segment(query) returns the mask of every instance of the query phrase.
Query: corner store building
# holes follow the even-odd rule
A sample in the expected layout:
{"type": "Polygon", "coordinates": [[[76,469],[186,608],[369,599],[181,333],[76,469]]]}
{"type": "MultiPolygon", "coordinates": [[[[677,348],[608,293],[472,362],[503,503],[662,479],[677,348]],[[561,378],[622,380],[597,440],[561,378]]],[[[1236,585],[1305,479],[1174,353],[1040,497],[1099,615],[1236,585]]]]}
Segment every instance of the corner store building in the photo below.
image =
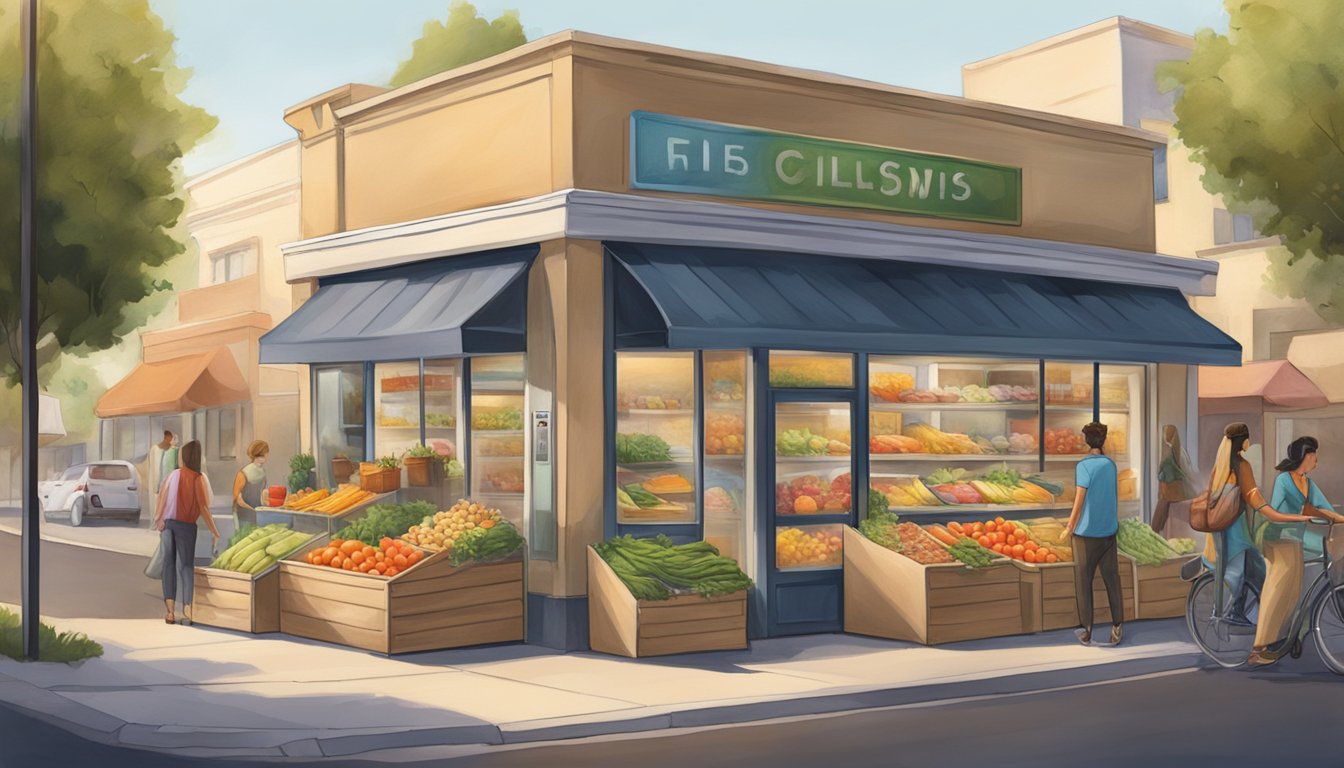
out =
{"type": "MultiPolygon", "coordinates": [[[[586,631],[586,546],[612,534],[660,530],[697,539],[705,531],[696,520],[641,527],[618,520],[615,489],[620,350],[683,349],[699,374],[709,356],[695,350],[741,350],[748,400],[743,505],[744,566],[758,582],[755,633],[838,629],[839,582],[836,573],[783,574],[774,570],[771,443],[767,349],[849,352],[859,384],[838,398],[853,416],[853,445],[867,444],[866,353],[1140,363],[1144,405],[1136,421],[1185,423],[1194,392],[1188,363],[1236,364],[1238,345],[1191,314],[1183,296],[1212,294],[1216,264],[1154,254],[1152,140],[1145,132],[770,65],[569,32],[391,91],[351,84],[291,108],[285,119],[302,137],[302,241],[285,247],[286,279],[317,286],[314,298],[262,341],[262,363],[310,363],[316,383],[324,366],[345,365],[352,392],[376,392],[372,364],[526,353],[527,471],[522,530],[530,541],[528,639],[554,646],[582,647],[586,631]],[[882,174],[885,159],[919,167],[911,177],[887,166],[904,188],[882,174]]],[[[370,455],[376,448],[375,405],[364,400],[365,430],[348,432],[370,455]]],[[[861,451],[854,456],[855,507],[862,510],[868,462],[861,451]]],[[[310,443],[328,419],[319,396],[303,438],[310,443]]],[[[1134,461],[1151,464],[1155,429],[1145,429],[1134,461]]],[[[690,450],[698,457],[704,437],[698,405],[690,450]]]]}

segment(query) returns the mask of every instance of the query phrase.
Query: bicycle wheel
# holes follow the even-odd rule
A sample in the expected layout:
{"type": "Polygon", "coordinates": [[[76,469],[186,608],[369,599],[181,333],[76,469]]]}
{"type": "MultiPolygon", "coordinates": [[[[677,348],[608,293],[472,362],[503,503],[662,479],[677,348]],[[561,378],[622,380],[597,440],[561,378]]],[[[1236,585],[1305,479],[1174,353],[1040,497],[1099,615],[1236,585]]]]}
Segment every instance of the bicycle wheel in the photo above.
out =
{"type": "Polygon", "coordinates": [[[1214,575],[1206,573],[1193,582],[1187,599],[1186,616],[1188,628],[1194,641],[1207,656],[1222,667],[1235,668],[1244,665],[1254,643],[1254,628],[1232,625],[1222,618],[1233,600],[1229,590],[1225,589],[1221,609],[1216,604],[1214,575]]]}
{"type": "Polygon", "coordinates": [[[1318,601],[1313,614],[1313,630],[1316,648],[1324,663],[1335,673],[1344,675],[1344,584],[1325,592],[1318,601]]]}

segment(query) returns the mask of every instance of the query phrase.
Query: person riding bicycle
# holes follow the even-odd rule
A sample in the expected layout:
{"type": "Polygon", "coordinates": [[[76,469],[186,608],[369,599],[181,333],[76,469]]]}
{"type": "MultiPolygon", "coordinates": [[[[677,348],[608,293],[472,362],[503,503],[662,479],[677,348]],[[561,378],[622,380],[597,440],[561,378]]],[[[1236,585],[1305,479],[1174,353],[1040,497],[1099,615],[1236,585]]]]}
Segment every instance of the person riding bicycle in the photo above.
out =
{"type": "Polygon", "coordinates": [[[1227,425],[1216,456],[1210,480],[1210,490],[1221,489],[1227,484],[1234,482],[1241,497],[1241,512],[1236,523],[1221,533],[1210,536],[1204,557],[1205,565],[1214,571],[1214,557],[1222,561],[1224,568],[1224,582],[1233,598],[1226,620],[1229,624],[1250,627],[1252,623],[1246,616],[1246,606],[1251,587],[1258,587],[1264,581],[1265,563],[1253,540],[1251,525],[1251,512],[1267,505],[1257,486],[1251,465],[1242,455],[1250,440],[1249,426],[1240,422],[1227,425]]]}
{"type": "Polygon", "coordinates": [[[1269,507],[1291,520],[1283,520],[1266,513],[1256,521],[1254,539],[1264,554],[1267,570],[1254,647],[1247,662],[1252,666],[1262,666],[1274,663],[1279,656],[1265,653],[1268,647],[1282,639],[1284,624],[1291,614],[1301,591],[1304,568],[1304,548],[1319,555],[1323,543],[1319,534],[1306,532],[1305,522],[1313,518],[1323,518],[1344,523],[1344,516],[1337,514],[1317,485],[1307,475],[1318,466],[1318,440],[1307,435],[1294,441],[1288,446],[1287,457],[1275,467],[1281,473],[1276,479],[1269,507]]]}

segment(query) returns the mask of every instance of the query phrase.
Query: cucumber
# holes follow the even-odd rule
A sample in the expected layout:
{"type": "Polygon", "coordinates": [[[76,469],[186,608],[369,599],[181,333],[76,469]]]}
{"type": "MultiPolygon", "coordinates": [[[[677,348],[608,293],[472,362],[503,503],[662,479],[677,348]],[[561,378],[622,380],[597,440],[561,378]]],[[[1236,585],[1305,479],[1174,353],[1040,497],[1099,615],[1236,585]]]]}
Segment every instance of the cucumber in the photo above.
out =
{"type": "Polygon", "coordinates": [[[282,538],[278,538],[265,548],[266,554],[274,558],[278,558],[283,557],[309,540],[311,537],[307,534],[299,532],[294,532],[282,538]]]}
{"type": "Polygon", "coordinates": [[[263,571],[272,566],[277,562],[277,558],[266,553],[260,560],[244,572],[253,575],[263,571]]]}
{"type": "Polygon", "coordinates": [[[244,573],[252,573],[252,568],[268,558],[264,549],[259,549],[247,558],[239,567],[233,570],[244,573]]]}
{"type": "Polygon", "coordinates": [[[240,548],[230,559],[224,567],[229,570],[239,571],[247,560],[250,557],[255,553],[260,552],[264,553],[265,548],[271,543],[273,538],[279,534],[269,533],[240,548]]]}

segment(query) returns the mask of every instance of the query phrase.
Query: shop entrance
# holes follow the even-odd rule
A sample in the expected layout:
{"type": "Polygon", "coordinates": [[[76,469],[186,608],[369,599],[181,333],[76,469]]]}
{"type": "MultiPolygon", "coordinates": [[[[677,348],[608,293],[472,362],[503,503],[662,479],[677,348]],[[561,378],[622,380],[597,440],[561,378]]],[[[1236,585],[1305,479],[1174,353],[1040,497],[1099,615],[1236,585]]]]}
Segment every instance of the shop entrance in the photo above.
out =
{"type": "Polygon", "coordinates": [[[851,447],[858,432],[856,418],[859,407],[855,389],[778,389],[772,386],[767,390],[767,435],[773,440],[774,450],[764,462],[763,487],[774,492],[761,494],[766,553],[768,633],[773,636],[841,631],[843,624],[843,562],[841,544],[844,526],[856,524],[855,455],[851,447]]]}

